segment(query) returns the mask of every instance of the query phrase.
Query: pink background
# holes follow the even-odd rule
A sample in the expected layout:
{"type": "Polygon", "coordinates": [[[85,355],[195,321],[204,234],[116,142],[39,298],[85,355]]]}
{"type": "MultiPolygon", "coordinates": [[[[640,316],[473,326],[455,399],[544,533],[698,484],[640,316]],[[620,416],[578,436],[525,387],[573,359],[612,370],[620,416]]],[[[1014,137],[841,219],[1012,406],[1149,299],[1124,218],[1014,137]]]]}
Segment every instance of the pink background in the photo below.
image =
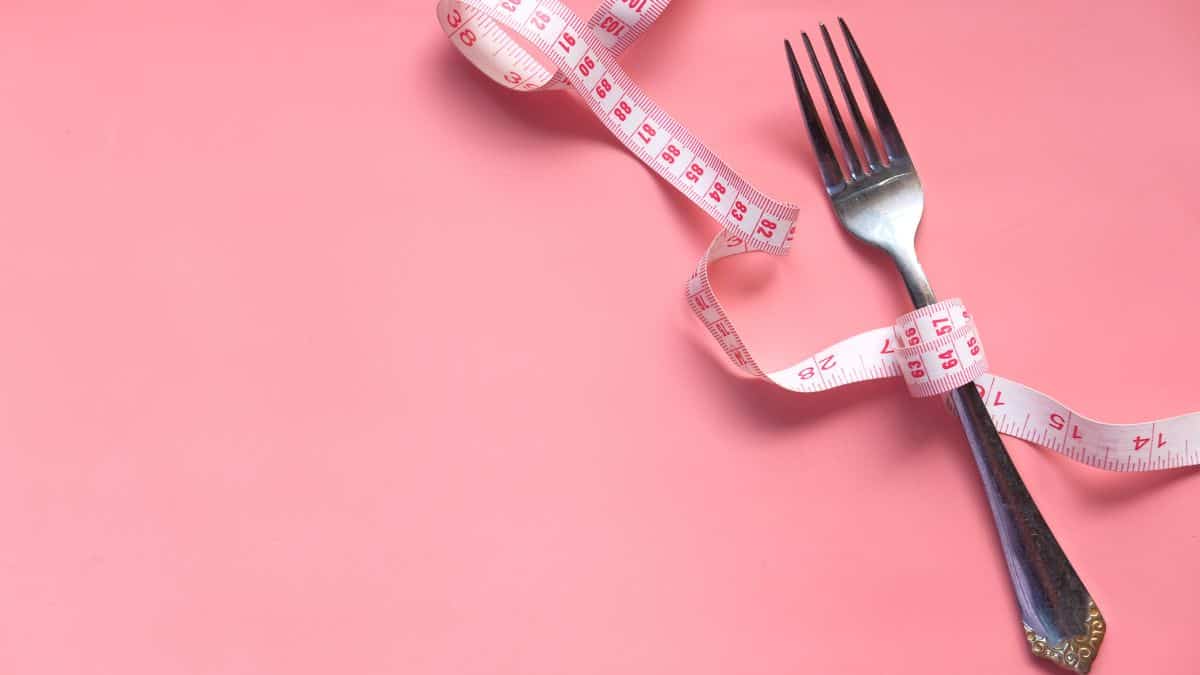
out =
{"type": "MultiPolygon", "coordinates": [[[[964,441],[937,403],[910,401],[895,380],[802,397],[732,375],[683,305],[682,284],[715,226],[625,153],[569,94],[517,95],[490,84],[446,43],[426,2],[9,2],[0,7],[0,592],[0,673],[275,673],[535,674],[1054,673],[1028,656],[988,512],[964,441]],[[598,185],[621,185],[620,198],[598,199],[598,185]]],[[[781,262],[756,258],[718,280],[750,340],[773,366],[903,312],[904,293],[884,261],[837,231],[817,185],[779,41],[842,14],[851,21],[897,116],[928,191],[920,252],[938,290],[967,298],[982,327],[996,371],[1052,393],[1091,417],[1127,422],[1197,410],[1197,126],[1200,6],[1186,0],[1132,3],[764,1],[729,4],[681,0],[623,61],[647,90],[762,189],[805,205],[796,254],[781,262]]],[[[1200,487],[1193,472],[1109,475],[1010,440],[1015,461],[1112,625],[1095,673],[1196,673],[1200,487]]]]}

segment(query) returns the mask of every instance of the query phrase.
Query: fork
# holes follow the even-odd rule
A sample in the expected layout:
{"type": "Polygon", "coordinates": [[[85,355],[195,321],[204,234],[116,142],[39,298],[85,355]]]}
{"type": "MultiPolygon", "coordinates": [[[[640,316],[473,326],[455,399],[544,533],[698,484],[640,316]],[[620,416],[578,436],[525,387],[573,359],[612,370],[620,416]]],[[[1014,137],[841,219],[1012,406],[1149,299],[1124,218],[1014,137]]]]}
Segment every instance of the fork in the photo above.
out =
{"type": "MultiPolygon", "coordinates": [[[[860,160],[807,33],[801,36],[836,132],[849,178],[845,178],[789,41],[785,47],[797,93],[821,175],[834,210],[843,227],[859,239],[886,252],[895,263],[916,308],[936,303],[935,295],[916,256],[915,234],[923,212],[923,190],[914,166],[890,112],[856,42],[843,19],[837,19],[877,127],[884,155],[880,154],[846,76],[828,29],[821,23],[821,35],[864,154],[860,160]]],[[[972,382],[951,391],[950,399],[965,432],[983,482],[1017,600],[1027,640],[1033,653],[1079,673],[1088,673],[1107,629],[1103,617],[1043,518],[1009,456],[980,395],[972,382]]]]}

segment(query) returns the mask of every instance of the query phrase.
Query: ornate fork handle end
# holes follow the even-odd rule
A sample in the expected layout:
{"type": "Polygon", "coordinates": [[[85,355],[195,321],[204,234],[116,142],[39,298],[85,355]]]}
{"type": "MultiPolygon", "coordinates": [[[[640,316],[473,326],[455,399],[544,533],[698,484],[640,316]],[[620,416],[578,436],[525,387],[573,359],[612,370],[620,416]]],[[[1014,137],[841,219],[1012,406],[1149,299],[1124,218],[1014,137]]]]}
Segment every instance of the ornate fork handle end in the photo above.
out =
{"type": "Polygon", "coordinates": [[[1088,673],[1097,655],[1107,629],[1106,622],[1094,602],[1089,599],[1085,633],[1060,642],[1056,644],[1050,644],[1046,638],[1038,634],[1029,625],[1024,625],[1025,635],[1033,654],[1079,673],[1088,673]]]}
{"type": "Polygon", "coordinates": [[[1021,614],[1027,639],[1034,654],[1080,673],[1088,673],[1108,627],[1097,606],[1041,514],[1000,439],[984,403],[974,385],[968,384],[950,393],[977,464],[987,500],[991,508],[1021,614]]]}

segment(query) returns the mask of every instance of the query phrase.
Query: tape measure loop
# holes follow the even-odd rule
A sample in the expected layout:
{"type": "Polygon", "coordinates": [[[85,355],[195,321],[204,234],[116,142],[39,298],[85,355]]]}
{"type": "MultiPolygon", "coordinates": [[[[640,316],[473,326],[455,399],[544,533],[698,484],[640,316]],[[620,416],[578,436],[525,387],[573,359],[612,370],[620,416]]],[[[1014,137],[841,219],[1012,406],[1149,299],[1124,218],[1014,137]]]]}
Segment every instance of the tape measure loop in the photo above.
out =
{"type": "Polygon", "coordinates": [[[857,334],[778,371],[763,371],[718,300],[708,276],[709,265],[719,259],[751,252],[786,255],[793,240],[799,207],[770,198],[758,191],[650,98],[619,66],[616,58],[650,27],[671,0],[605,0],[587,23],[581,20],[557,0],[438,0],[438,22],[455,47],[495,82],[520,92],[573,88],[605,127],[643,163],[708,214],[721,226],[687,283],[687,304],[739,370],[794,392],[813,393],[860,381],[901,376],[914,397],[936,396],[974,380],[998,429],[1095,467],[1115,471],[1141,471],[1200,465],[1200,412],[1136,424],[1108,424],[1088,419],[1048,396],[1019,383],[986,373],[987,361],[975,324],[960,300],[950,299],[903,315],[893,325],[857,334]],[[506,32],[505,27],[531,43],[556,68],[552,73],[506,32]]]}
{"type": "Polygon", "coordinates": [[[986,355],[972,317],[959,299],[955,298],[921,308],[900,317],[894,324],[893,333],[898,345],[896,356],[900,370],[910,394],[917,398],[941,395],[985,375],[987,368],[986,355]]]}

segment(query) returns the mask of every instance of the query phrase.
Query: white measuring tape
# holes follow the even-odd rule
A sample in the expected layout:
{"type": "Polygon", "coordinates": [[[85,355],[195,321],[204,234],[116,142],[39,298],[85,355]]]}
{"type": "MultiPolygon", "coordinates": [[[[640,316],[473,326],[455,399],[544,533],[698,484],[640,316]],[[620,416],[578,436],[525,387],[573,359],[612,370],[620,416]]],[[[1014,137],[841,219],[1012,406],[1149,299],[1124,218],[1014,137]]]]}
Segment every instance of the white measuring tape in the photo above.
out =
{"type": "Polygon", "coordinates": [[[647,29],[671,0],[605,0],[586,24],[556,0],[438,0],[438,19],[451,42],[477,67],[502,86],[522,92],[573,88],[610,132],[637,157],[716,220],[722,228],[706,250],[687,286],[688,304],[739,369],[792,391],[812,393],[859,381],[901,376],[914,396],[937,396],[973,380],[1000,432],[1030,441],[1092,466],[1115,471],[1141,471],[1200,465],[1200,413],[1135,424],[1108,424],[1086,418],[1048,396],[1019,383],[987,373],[982,343],[962,302],[951,299],[904,315],[891,327],[875,329],[847,339],[783,369],[766,373],[760,368],[719,303],[708,279],[708,268],[715,260],[754,251],[785,256],[794,236],[798,207],[771,199],[755,189],[656,104],[620,69],[616,58],[647,29]],[[506,29],[529,40],[558,70],[552,73],[510,36],[506,29]]]}

